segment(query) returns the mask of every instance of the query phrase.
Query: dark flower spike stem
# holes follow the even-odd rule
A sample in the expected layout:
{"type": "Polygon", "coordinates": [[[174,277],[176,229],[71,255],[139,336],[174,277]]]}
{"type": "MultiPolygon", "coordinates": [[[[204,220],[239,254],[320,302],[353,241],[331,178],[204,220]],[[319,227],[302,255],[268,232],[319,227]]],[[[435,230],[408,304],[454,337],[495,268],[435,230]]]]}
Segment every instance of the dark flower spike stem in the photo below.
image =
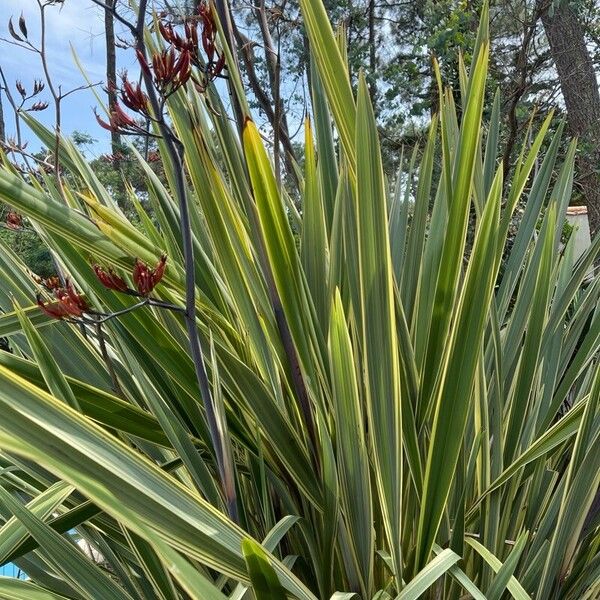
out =
{"type": "Polygon", "coordinates": [[[164,302],[153,298],[148,297],[127,308],[108,314],[96,313],[95,323],[104,323],[113,319],[124,315],[143,307],[148,306],[185,314],[185,310],[183,307],[164,302]]]}
{"type": "Polygon", "coordinates": [[[129,29],[136,41],[136,52],[154,120],[166,147],[166,159],[170,161],[175,178],[174,190],[179,206],[185,270],[185,310],[184,314],[191,355],[195,369],[200,394],[204,407],[209,431],[229,515],[234,522],[239,522],[233,463],[228,453],[224,452],[225,442],[217,418],[204,362],[196,320],[196,292],[193,244],[184,169],[182,144],[165,121],[163,113],[164,100],[159,99],[149,65],[144,37],[145,18],[147,7],[147,0],[141,0],[138,7],[138,15],[136,24],[128,22],[114,7],[109,7],[101,0],[92,0],[95,4],[111,11],[117,20],[129,29]]]}
{"type": "MultiPolygon", "coordinates": [[[[209,430],[230,517],[236,522],[239,522],[233,465],[227,454],[223,451],[224,443],[216,414],[202,352],[196,321],[196,292],[193,244],[183,161],[183,146],[162,117],[161,105],[150,77],[142,71],[144,81],[154,114],[158,121],[157,125],[163,137],[175,176],[175,191],[179,204],[184,255],[186,304],[185,318],[192,358],[194,364],[200,392],[204,406],[209,430]]],[[[138,53],[146,59],[146,48],[144,38],[144,18],[148,0],[140,0],[138,18],[135,34],[138,53]]]]}

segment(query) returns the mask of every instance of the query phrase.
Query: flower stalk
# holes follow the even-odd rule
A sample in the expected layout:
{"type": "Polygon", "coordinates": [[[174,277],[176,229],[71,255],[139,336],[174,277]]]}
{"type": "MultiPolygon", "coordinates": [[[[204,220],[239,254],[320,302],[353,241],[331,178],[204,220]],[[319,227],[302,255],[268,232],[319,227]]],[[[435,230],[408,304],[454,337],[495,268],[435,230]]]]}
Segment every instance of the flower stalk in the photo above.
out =
{"type": "MultiPolygon", "coordinates": [[[[135,24],[123,20],[116,10],[112,8],[115,17],[126,25],[134,37],[136,54],[141,67],[141,73],[149,104],[148,112],[156,126],[165,145],[166,151],[165,159],[171,162],[175,178],[174,191],[179,207],[185,274],[185,308],[184,317],[200,395],[204,406],[206,418],[228,512],[232,520],[239,522],[233,462],[229,453],[225,451],[225,438],[219,425],[204,361],[196,320],[196,297],[195,264],[189,208],[184,171],[184,147],[164,118],[165,93],[173,93],[172,86],[180,82],[182,86],[190,77],[181,74],[191,68],[183,56],[185,51],[181,53],[178,61],[173,60],[172,69],[178,72],[169,82],[170,88],[165,87],[166,80],[160,77],[170,75],[162,69],[164,60],[171,64],[171,57],[161,57],[157,82],[156,68],[159,61],[154,60],[149,62],[144,36],[145,17],[147,6],[147,0],[141,0],[138,7],[138,16],[135,24]],[[149,67],[152,61],[153,70],[149,67]]],[[[103,2],[94,0],[96,4],[106,7],[103,2]]]]}

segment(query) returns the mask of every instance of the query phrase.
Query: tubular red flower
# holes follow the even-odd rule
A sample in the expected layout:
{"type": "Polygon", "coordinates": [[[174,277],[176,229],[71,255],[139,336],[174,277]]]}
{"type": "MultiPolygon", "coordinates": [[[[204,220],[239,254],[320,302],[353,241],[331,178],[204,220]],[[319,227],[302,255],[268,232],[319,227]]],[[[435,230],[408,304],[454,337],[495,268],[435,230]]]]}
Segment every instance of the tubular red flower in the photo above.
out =
{"type": "Polygon", "coordinates": [[[140,295],[145,296],[149,295],[163,277],[166,267],[166,263],[167,259],[166,255],[162,255],[154,269],[150,269],[146,264],[138,259],[135,262],[132,275],[134,283],[140,295]]]}
{"type": "Polygon", "coordinates": [[[129,108],[137,112],[146,113],[149,101],[147,96],[143,91],[140,85],[138,84],[134,87],[124,76],[123,81],[123,88],[121,94],[121,98],[124,104],[129,108]]]}
{"type": "Polygon", "coordinates": [[[198,36],[196,22],[189,20],[185,24],[185,29],[186,37],[189,49],[193,52],[197,51],[198,41],[198,36]]]}
{"type": "Polygon", "coordinates": [[[165,68],[163,58],[163,54],[154,54],[152,57],[152,63],[154,74],[154,78],[157,83],[164,79],[165,72],[165,68]]]}
{"type": "Polygon", "coordinates": [[[167,255],[162,255],[159,260],[152,274],[154,286],[156,286],[163,278],[166,267],[167,255]]]}
{"type": "Polygon", "coordinates": [[[191,76],[191,56],[189,50],[184,50],[181,54],[175,66],[175,71],[177,75],[177,86],[182,86],[188,81],[191,76]]]}
{"type": "Polygon", "coordinates": [[[211,71],[211,75],[214,79],[215,78],[220,75],[225,65],[225,55],[221,55],[216,63],[213,64],[211,71]]]}
{"type": "Polygon", "coordinates": [[[136,126],[135,120],[126,113],[121,107],[118,103],[115,103],[113,111],[111,113],[111,124],[118,127],[125,128],[130,128],[136,126]]]}
{"type": "Polygon", "coordinates": [[[65,288],[59,288],[55,289],[54,293],[61,306],[70,314],[74,316],[81,316],[84,312],[88,312],[89,308],[86,302],[75,290],[71,282],[67,280],[65,288]]]}
{"type": "Polygon", "coordinates": [[[35,103],[31,106],[29,110],[32,111],[42,111],[49,107],[49,103],[44,101],[40,101],[35,103]]]}
{"type": "Polygon", "coordinates": [[[150,75],[151,74],[149,65],[143,53],[138,49],[136,49],[136,54],[140,67],[142,70],[146,75],[150,75]]]}
{"type": "Polygon", "coordinates": [[[164,61],[165,67],[165,78],[167,82],[173,79],[175,72],[175,51],[172,47],[168,52],[165,53],[164,61]]]}
{"type": "Polygon", "coordinates": [[[62,319],[69,316],[69,314],[65,308],[59,303],[45,303],[42,299],[39,293],[36,297],[37,304],[39,307],[46,315],[56,319],[62,319]]]}
{"type": "Polygon", "coordinates": [[[107,270],[104,269],[97,264],[92,267],[99,281],[107,288],[115,291],[126,292],[129,290],[127,283],[111,268],[107,270]]]}
{"type": "Polygon", "coordinates": [[[95,110],[94,112],[95,116],[98,123],[101,127],[109,131],[114,131],[114,129],[112,125],[101,118],[95,110]]]}

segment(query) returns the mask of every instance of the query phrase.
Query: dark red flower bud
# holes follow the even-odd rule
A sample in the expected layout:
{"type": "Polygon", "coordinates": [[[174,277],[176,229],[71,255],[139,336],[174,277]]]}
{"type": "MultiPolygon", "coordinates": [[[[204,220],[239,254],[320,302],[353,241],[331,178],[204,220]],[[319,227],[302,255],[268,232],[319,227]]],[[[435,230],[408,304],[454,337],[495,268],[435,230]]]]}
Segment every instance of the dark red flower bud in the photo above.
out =
{"type": "Polygon", "coordinates": [[[138,61],[140,65],[140,67],[144,73],[145,74],[149,76],[151,75],[150,69],[147,61],[145,57],[142,52],[138,49],[136,49],[136,53],[138,61]]]}
{"type": "Polygon", "coordinates": [[[105,129],[112,132],[114,130],[113,129],[112,125],[102,119],[94,109],[94,113],[97,121],[100,126],[105,129]]]}
{"type": "Polygon", "coordinates": [[[189,20],[187,20],[184,25],[185,35],[187,40],[191,40],[192,36],[192,32],[194,28],[193,23],[189,20]]]}
{"type": "Polygon", "coordinates": [[[45,110],[49,106],[48,102],[44,102],[40,101],[35,103],[28,109],[31,111],[41,111],[45,110]]]}
{"type": "Polygon", "coordinates": [[[166,24],[159,20],[159,30],[164,40],[169,43],[173,43],[173,39],[174,33],[172,26],[170,24],[166,24]]]}
{"type": "Polygon", "coordinates": [[[37,304],[44,313],[52,318],[58,319],[62,319],[69,316],[69,314],[65,308],[59,303],[45,303],[42,299],[39,293],[36,297],[37,304]]]}
{"type": "Polygon", "coordinates": [[[12,37],[16,40],[20,42],[24,41],[16,32],[14,28],[14,26],[12,22],[12,16],[9,20],[8,25],[9,32],[12,37]]]}
{"type": "Polygon", "coordinates": [[[19,20],[19,28],[26,40],[28,36],[27,26],[26,28],[26,22],[23,13],[21,13],[19,20]]]}
{"type": "Polygon", "coordinates": [[[135,262],[132,275],[134,283],[140,295],[145,296],[149,295],[163,277],[165,271],[167,258],[166,255],[162,255],[154,269],[150,269],[147,265],[138,259],[135,262]]]}
{"type": "Polygon", "coordinates": [[[54,290],[55,296],[60,304],[68,314],[75,316],[81,316],[84,312],[88,312],[89,308],[86,301],[76,292],[71,282],[67,280],[65,288],[58,288],[54,290]]]}
{"type": "Polygon", "coordinates": [[[186,47],[188,50],[194,54],[197,54],[198,48],[198,39],[197,22],[194,20],[187,20],[185,23],[186,47]]]}
{"type": "Polygon", "coordinates": [[[28,95],[27,94],[26,90],[23,85],[22,82],[18,81],[17,80],[15,86],[20,95],[24,98],[28,95]]]}
{"type": "Polygon", "coordinates": [[[138,84],[134,87],[124,76],[123,81],[123,87],[121,95],[121,99],[126,106],[132,110],[144,113],[147,111],[149,100],[146,94],[142,90],[141,85],[138,84]]]}
{"type": "Polygon", "coordinates": [[[170,80],[174,77],[175,57],[175,51],[172,47],[166,54],[164,59],[165,71],[165,79],[170,80]]]}
{"type": "Polygon", "coordinates": [[[212,73],[211,73],[213,78],[218,77],[221,73],[222,72],[225,65],[225,55],[221,55],[218,60],[212,67],[212,73]]]}
{"type": "Polygon", "coordinates": [[[23,221],[21,215],[11,210],[6,217],[6,224],[8,228],[15,230],[21,229],[23,225],[23,221]]]}
{"type": "Polygon", "coordinates": [[[159,260],[152,274],[153,278],[154,286],[156,286],[162,279],[164,275],[166,268],[167,255],[162,255],[159,260]]]}
{"type": "Polygon", "coordinates": [[[209,30],[205,27],[202,33],[202,45],[205,52],[209,61],[212,60],[212,56],[214,55],[214,43],[211,35],[209,30]]]}
{"type": "Polygon", "coordinates": [[[116,273],[111,267],[107,271],[97,264],[93,265],[93,269],[98,279],[106,288],[117,291],[126,292],[129,290],[127,283],[119,276],[116,273]]]}
{"type": "Polygon", "coordinates": [[[187,82],[191,76],[191,56],[189,50],[184,50],[181,54],[178,60],[174,70],[177,75],[177,79],[176,83],[177,87],[183,86],[187,82]]]}
{"type": "Polygon", "coordinates": [[[164,80],[165,74],[165,69],[163,57],[163,53],[159,54],[154,54],[152,58],[152,62],[154,74],[154,78],[158,85],[158,83],[164,80]]]}

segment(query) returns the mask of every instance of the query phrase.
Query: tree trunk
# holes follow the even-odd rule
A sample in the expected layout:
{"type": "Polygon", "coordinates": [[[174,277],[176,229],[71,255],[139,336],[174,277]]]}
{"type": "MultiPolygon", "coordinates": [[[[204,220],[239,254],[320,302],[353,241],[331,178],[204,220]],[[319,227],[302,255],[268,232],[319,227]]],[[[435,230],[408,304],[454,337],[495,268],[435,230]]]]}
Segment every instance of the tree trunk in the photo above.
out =
{"type": "Polygon", "coordinates": [[[531,63],[529,59],[529,51],[530,45],[535,35],[539,18],[539,14],[536,9],[531,18],[523,23],[523,38],[521,46],[517,51],[514,60],[514,77],[507,102],[508,108],[507,112],[508,130],[507,140],[503,157],[503,172],[504,182],[509,181],[512,154],[519,132],[519,122],[517,116],[517,109],[520,102],[527,90],[530,83],[531,69],[531,63]]]}
{"type": "MultiPolygon", "coordinates": [[[[108,9],[113,7],[116,0],[106,0],[107,7],[104,12],[105,28],[106,54],[106,72],[108,100],[109,110],[113,110],[117,102],[116,79],[116,47],[115,42],[114,19],[112,12],[108,9]]],[[[120,153],[121,145],[120,135],[115,132],[111,132],[111,140],[112,154],[117,155],[120,153]]]]}
{"type": "Polygon", "coordinates": [[[577,161],[577,175],[576,182],[587,204],[592,235],[600,230],[600,94],[592,60],[586,44],[584,28],[570,4],[563,0],[560,5],[556,6],[553,14],[549,13],[550,2],[547,2],[541,14],[542,21],[556,68],[567,111],[567,121],[572,134],[579,138],[579,149],[577,161]]]}
{"type": "Polygon", "coordinates": [[[373,107],[373,109],[376,113],[377,89],[377,37],[375,25],[375,11],[376,9],[375,0],[370,0],[368,8],[368,22],[369,56],[369,93],[373,107]]]}
{"type": "Polygon", "coordinates": [[[5,142],[6,140],[6,135],[4,115],[3,109],[2,98],[2,91],[0,88],[0,142],[5,142]]]}
{"type": "Polygon", "coordinates": [[[261,6],[255,7],[255,13],[261,32],[269,82],[270,95],[259,79],[255,66],[256,59],[253,48],[255,44],[238,29],[236,21],[232,19],[232,30],[238,45],[250,87],[258,102],[268,119],[274,131],[278,132],[277,136],[284,149],[284,157],[287,172],[297,184],[296,174],[294,169],[295,153],[291,142],[286,115],[280,98],[272,100],[271,96],[279,86],[279,72],[277,54],[274,48],[264,13],[261,17],[261,6]],[[277,111],[274,101],[278,99],[279,109],[277,111]]]}

